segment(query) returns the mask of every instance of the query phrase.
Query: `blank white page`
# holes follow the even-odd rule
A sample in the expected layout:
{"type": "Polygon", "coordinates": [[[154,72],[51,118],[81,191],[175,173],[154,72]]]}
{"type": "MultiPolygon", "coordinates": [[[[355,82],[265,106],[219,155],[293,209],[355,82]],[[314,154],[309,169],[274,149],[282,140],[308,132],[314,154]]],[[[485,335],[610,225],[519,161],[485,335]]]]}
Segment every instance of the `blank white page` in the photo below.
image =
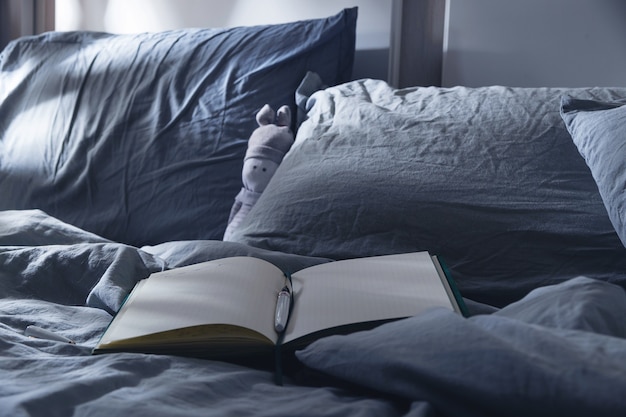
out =
{"type": "Polygon", "coordinates": [[[174,269],[154,274],[140,282],[109,327],[101,344],[116,340],[136,337],[183,327],[210,324],[230,324],[254,329],[273,341],[277,338],[273,327],[277,293],[284,286],[285,278],[280,269],[267,262],[250,257],[233,257],[174,269]]]}
{"type": "Polygon", "coordinates": [[[455,310],[442,284],[442,280],[428,252],[406,254],[381,256],[334,262],[319,265],[300,271],[292,275],[295,298],[295,304],[285,338],[286,342],[319,330],[359,322],[410,317],[430,307],[442,306],[455,310]]]}

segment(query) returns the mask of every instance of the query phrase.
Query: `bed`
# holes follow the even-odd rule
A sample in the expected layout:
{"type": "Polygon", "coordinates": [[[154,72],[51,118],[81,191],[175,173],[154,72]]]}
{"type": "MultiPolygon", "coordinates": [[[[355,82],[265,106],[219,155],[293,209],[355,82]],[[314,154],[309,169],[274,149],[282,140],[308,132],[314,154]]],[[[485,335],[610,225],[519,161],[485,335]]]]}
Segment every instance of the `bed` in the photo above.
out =
{"type": "Polygon", "coordinates": [[[626,321],[626,230],[624,217],[625,155],[620,142],[626,122],[626,88],[395,87],[376,79],[351,80],[357,10],[349,8],[332,17],[283,24],[225,29],[191,29],[139,35],[116,35],[88,32],[51,33],[14,40],[0,55],[0,375],[0,416],[205,416],[209,415],[334,416],[614,416],[626,414],[626,321]],[[269,259],[288,272],[336,259],[427,250],[444,258],[470,312],[468,318],[440,308],[358,333],[324,338],[297,352],[280,385],[275,384],[272,366],[130,352],[92,356],[92,349],[136,282],[155,272],[237,254],[269,259]],[[226,241],[222,240],[234,198],[241,187],[242,162],[257,111],[265,104],[292,107],[295,141],[255,206],[226,241]],[[77,342],[72,344],[25,336],[23,330],[34,324],[77,342]]]}

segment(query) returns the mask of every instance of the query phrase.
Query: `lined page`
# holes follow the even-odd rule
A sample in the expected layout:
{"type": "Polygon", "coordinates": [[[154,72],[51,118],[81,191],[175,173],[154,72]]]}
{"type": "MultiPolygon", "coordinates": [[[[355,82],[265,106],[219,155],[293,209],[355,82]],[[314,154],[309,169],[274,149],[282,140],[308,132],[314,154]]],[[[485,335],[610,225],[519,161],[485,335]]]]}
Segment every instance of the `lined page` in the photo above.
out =
{"type": "Polygon", "coordinates": [[[281,270],[267,262],[250,257],[232,257],[188,266],[157,273],[139,283],[110,326],[100,344],[105,344],[114,340],[126,339],[183,327],[208,324],[229,324],[254,329],[275,342],[276,336],[273,326],[277,292],[284,286],[285,279],[281,270]]]}
{"type": "Polygon", "coordinates": [[[408,317],[415,315],[427,308],[435,306],[442,306],[454,309],[431,258],[427,252],[382,256],[334,262],[318,265],[293,274],[295,302],[285,341],[289,341],[319,330],[337,326],[361,322],[408,317]]]}

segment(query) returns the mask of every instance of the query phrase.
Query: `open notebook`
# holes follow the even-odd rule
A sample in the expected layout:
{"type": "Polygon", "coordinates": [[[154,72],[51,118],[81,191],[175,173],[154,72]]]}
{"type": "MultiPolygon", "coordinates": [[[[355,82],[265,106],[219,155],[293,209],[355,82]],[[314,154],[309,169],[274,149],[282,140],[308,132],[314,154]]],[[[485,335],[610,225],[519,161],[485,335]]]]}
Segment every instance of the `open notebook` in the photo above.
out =
{"type": "Polygon", "coordinates": [[[129,351],[176,354],[206,357],[219,357],[245,355],[271,350],[280,341],[284,348],[303,346],[322,336],[370,328],[383,322],[413,316],[430,307],[443,306],[462,313],[462,302],[437,259],[426,252],[419,252],[338,261],[318,265],[301,270],[289,277],[270,262],[250,257],[235,257],[206,262],[153,274],[148,278],[139,282],[111,323],[93,353],[129,351]],[[287,286],[291,293],[291,307],[286,329],[278,333],[275,326],[278,293],[287,286]]]}

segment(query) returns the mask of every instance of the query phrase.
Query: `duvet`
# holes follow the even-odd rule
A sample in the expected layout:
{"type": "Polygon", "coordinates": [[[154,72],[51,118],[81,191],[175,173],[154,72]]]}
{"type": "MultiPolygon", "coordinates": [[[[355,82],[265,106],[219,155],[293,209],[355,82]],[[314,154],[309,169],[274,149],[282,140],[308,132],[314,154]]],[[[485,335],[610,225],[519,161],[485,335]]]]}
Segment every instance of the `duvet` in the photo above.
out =
{"type": "Polygon", "coordinates": [[[223,256],[244,255],[270,258],[284,268],[295,270],[327,259],[282,254],[231,242],[211,241],[180,241],[139,248],[113,242],[65,223],[37,210],[0,211],[0,374],[4,383],[0,388],[0,416],[107,416],[116,415],[161,416],[259,415],[278,416],[555,416],[617,416],[626,414],[626,322],[626,295],[621,287],[582,276],[551,286],[538,288],[519,301],[498,309],[468,302],[474,313],[468,319],[439,308],[368,331],[322,339],[296,353],[296,365],[287,372],[283,386],[275,385],[272,368],[181,357],[123,353],[94,356],[90,352],[133,285],[153,272],[223,256]],[[75,345],[24,336],[24,329],[32,323],[74,340],[75,345]]]}

